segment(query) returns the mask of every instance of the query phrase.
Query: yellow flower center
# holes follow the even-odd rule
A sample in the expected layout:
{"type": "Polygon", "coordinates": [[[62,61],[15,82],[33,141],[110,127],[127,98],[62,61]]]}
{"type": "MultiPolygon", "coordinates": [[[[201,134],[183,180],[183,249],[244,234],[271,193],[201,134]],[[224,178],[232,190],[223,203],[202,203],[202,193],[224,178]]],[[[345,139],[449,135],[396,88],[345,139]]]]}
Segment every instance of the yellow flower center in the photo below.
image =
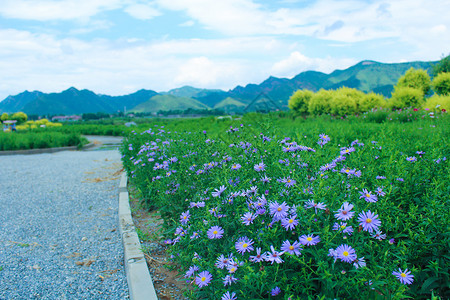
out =
{"type": "Polygon", "coordinates": [[[245,242],[243,245],[243,248],[247,248],[248,246],[247,242],[246,244],[245,242]]]}
{"type": "Polygon", "coordinates": [[[214,231],[213,232],[214,235],[218,234],[218,231],[216,230],[214,231]]]}
{"type": "Polygon", "coordinates": [[[404,273],[401,273],[400,276],[404,278],[404,277],[408,276],[404,273]]]}
{"type": "Polygon", "coordinates": [[[341,225],[341,227],[340,225],[341,229],[345,229],[346,227],[346,225],[341,225]]]}
{"type": "Polygon", "coordinates": [[[294,223],[293,222],[293,220],[291,219],[287,222],[290,224],[294,223]]]}
{"type": "Polygon", "coordinates": [[[294,246],[290,245],[292,246],[289,246],[290,251],[291,250],[294,250],[294,246]]]}
{"type": "Polygon", "coordinates": [[[201,280],[202,282],[206,280],[206,277],[202,277],[201,280]]]}
{"type": "Polygon", "coordinates": [[[370,197],[371,195],[370,194],[366,194],[366,197],[370,197]]]}
{"type": "Polygon", "coordinates": [[[307,239],[306,237],[307,241],[312,241],[312,237],[307,237],[307,239]]]}
{"type": "Polygon", "coordinates": [[[276,211],[280,211],[279,212],[283,209],[280,207],[276,209],[278,210],[276,211]]]}
{"type": "Polygon", "coordinates": [[[371,223],[372,221],[372,219],[368,218],[366,219],[366,223],[371,223]]]}
{"type": "Polygon", "coordinates": [[[344,251],[343,254],[344,256],[348,256],[350,254],[346,251],[344,251]]]}

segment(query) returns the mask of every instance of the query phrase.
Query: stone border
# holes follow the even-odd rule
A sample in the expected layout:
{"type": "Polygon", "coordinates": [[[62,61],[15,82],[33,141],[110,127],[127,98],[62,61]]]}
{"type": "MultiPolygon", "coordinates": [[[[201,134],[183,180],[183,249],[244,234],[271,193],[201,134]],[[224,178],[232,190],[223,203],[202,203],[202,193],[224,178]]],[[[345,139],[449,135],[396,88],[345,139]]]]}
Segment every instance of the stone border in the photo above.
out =
{"type": "Polygon", "coordinates": [[[131,214],[129,203],[129,195],[127,189],[127,176],[125,172],[123,172],[121,178],[119,188],[119,226],[124,248],[124,260],[130,297],[133,300],[158,300],[143,252],[141,251],[141,247],[131,214]]]}
{"type": "MultiPolygon", "coordinates": [[[[14,150],[0,151],[0,156],[5,155],[29,155],[34,154],[51,153],[63,151],[78,150],[78,146],[70,146],[68,147],[64,147],[44,148],[35,149],[21,150],[14,150]]],[[[95,146],[95,144],[94,143],[90,143],[82,147],[83,150],[91,148],[95,146]]]]}

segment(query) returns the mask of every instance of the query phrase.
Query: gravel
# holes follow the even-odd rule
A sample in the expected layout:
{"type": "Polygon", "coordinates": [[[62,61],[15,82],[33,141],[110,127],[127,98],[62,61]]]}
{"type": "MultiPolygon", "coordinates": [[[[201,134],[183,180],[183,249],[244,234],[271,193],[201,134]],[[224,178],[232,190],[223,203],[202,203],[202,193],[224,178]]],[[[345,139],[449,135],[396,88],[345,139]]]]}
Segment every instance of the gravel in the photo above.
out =
{"type": "Polygon", "coordinates": [[[0,156],[0,299],[129,299],[129,295],[123,261],[123,247],[118,226],[118,191],[121,167],[119,151],[64,151],[50,154],[0,156]]]}

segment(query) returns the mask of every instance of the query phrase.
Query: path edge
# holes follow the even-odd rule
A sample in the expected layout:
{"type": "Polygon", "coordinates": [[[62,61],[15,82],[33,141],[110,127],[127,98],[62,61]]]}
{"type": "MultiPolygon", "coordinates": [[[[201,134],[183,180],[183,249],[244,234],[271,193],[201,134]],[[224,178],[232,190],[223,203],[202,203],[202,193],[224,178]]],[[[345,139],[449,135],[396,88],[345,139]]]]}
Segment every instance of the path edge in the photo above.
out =
{"type": "Polygon", "coordinates": [[[129,195],[127,187],[128,178],[127,177],[126,172],[122,172],[119,188],[119,227],[124,249],[124,262],[130,297],[131,300],[156,300],[158,299],[148,268],[135,228],[131,213],[129,202],[129,195]]]}
{"type": "MultiPolygon", "coordinates": [[[[53,153],[63,151],[73,151],[78,150],[78,146],[66,146],[68,147],[64,147],[42,148],[35,149],[19,150],[8,150],[0,151],[0,156],[7,155],[29,155],[34,154],[53,153]]],[[[83,150],[89,149],[95,146],[94,142],[83,146],[82,149],[83,150]]]]}

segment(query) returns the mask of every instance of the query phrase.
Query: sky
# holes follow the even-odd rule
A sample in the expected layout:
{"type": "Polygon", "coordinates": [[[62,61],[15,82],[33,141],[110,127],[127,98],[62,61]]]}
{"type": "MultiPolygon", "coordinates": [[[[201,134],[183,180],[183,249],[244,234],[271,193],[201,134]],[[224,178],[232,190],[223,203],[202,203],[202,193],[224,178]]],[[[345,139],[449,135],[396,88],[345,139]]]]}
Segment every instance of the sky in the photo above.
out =
{"type": "Polygon", "coordinates": [[[304,71],[311,70],[329,73],[337,69],[344,69],[364,60],[373,60],[385,63],[396,63],[410,61],[437,61],[450,53],[450,1],[446,0],[341,0],[335,1],[321,0],[0,0],[0,101],[10,95],[15,95],[24,91],[60,92],[69,88],[88,89],[98,94],[123,95],[146,89],[162,92],[187,85],[202,88],[229,90],[237,86],[252,83],[259,84],[270,76],[290,78],[304,71]]]}

